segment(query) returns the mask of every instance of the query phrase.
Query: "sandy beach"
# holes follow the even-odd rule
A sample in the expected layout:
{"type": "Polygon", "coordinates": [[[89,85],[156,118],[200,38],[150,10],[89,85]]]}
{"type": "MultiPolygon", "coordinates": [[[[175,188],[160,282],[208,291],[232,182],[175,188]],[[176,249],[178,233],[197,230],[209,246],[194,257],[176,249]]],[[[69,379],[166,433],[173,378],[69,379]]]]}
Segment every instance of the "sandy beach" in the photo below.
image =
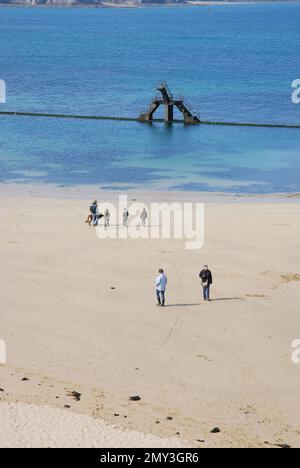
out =
{"type": "MultiPolygon", "coordinates": [[[[0,367],[0,425],[13,428],[1,433],[0,446],[123,446],[152,446],[233,447],[300,446],[299,409],[300,367],[292,363],[292,341],[299,337],[299,246],[300,206],[297,197],[275,201],[248,199],[244,202],[239,197],[207,198],[205,206],[205,244],[203,250],[187,251],[182,240],[100,240],[92,227],[87,227],[84,222],[90,202],[95,197],[108,201],[117,195],[81,191],[81,196],[43,193],[33,187],[24,195],[3,184],[0,191],[0,208],[2,227],[0,232],[1,266],[1,325],[0,338],[6,341],[8,363],[0,367]],[[158,267],[163,267],[168,275],[167,308],[156,308],[154,282],[158,267]],[[203,302],[198,274],[204,263],[209,263],[214,275],[211,304],[203,302]],[[33,424],[43,434],[30,439],[25,435],[33,424]],[[52,436],[56,422],[61,428],[60,438],[52,436]],[[83,438],[79,437],[81,427],[89,427],[83,438]],[[72,437],[67,428],[79,427],[72,437]],[[141,401],[130,401],[129,397],[139,395],[141,401]],[[218,434],[210,433],[215,426],[221,430],[218,434]]],[[[173,194],[172,199],[201,201],[206,199],[200,194],[173,194]]],[[[129,198],[149,203],[152,194],[130,193],[129,198]]],[[[168,197],[157,193],[151,198],[168,197]]]]}
{"type": "Polygon", "coordinates": [[[180,444],[176,438],[165,439],[133,431],[125,431],[87,415],[81,415],[71,412],[67,414],[63,410],[51,407],[17,403],[0,403],[1,425],[0,446],[7,448],[20,448],[24,447],[33,448],[39,447],[44,448],[50,447],[63,448],[142,448],[146,447],[157,448],[179,448],[180,444]]]}

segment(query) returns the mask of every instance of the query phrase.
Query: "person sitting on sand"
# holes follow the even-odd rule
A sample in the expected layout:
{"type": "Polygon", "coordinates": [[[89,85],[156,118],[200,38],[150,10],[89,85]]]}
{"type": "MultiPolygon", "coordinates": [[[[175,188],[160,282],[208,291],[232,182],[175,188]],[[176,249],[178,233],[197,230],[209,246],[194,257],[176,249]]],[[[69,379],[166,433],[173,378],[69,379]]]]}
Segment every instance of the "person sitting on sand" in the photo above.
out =
{"type": "Polygon", "coordinates": [[[165,306],[165,294],[167,282],[167,277],[165,274],[163,269],[159,269],[159,275],[157,276],[155,286],[156,284],[156,292],[157,302],[158,300],[157,306],[165,306]]]}
{"type": "Polygon", "coordinates": [[[148,216],[146,208],[144,207],[141,213],[140,217],[142,224],[142,226],[145,226],[146,224],[146,220],[148,216]]]}
{"type": "Polygon", "coordinates": [[[205,301],[210,301],[210,289],[212,282],[213,284],[212,274],[210,270],[209,269],[208,265],[205,265],[203,270],[200,272],[199,277],[201,278],[201,282],[203,290],[203,297],[205,301]]]}

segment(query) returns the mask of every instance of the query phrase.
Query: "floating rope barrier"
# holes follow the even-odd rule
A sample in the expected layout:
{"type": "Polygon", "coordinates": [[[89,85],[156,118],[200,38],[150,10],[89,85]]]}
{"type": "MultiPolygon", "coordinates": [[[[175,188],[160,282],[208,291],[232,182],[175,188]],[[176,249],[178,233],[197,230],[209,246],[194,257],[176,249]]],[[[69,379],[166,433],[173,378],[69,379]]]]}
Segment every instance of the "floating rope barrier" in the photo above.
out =
{"type": "MultiPolygon", "coordinates": [[[[28,112],[6,111],[0,111],[0,116],[13,116],[38,117],[64,119],[92,120],[104,120],[117,121],[140,122],[138,118],[130,117],[108,116],[93,116],[74,114],[60,114],[40,113],[28,112]]],[[[293,129],[300,129],[300,125],[292,124],[283,124],[261,123],[251,123],[233,122],[211,121],[205,121],[200,121],[193,124],[194,125],[228,126],[247,127],[251,127],[293,129]]],[[[159,122],[164,122],[164,119],[153,119],[152,121],[146,123],[159,122]]],[[[175,120],[171,123],[176,123],[185,124],[184,120],[175,120]]]]}

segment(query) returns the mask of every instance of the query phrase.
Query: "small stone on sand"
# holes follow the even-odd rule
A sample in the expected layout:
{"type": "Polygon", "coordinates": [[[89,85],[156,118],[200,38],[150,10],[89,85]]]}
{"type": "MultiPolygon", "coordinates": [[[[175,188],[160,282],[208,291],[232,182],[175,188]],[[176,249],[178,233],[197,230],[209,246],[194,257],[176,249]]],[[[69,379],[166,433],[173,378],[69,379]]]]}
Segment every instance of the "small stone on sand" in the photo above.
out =
{"type": "Polygon", "coordinates": [[[68,396],[72,398],[77,401],[80,401],[81,397],[81,393],[74,391],[70,391],[72,392],[68,392],[67,395],[68,396]]]}
{"type": "Polygon", "coordinates": [[[221,430],[217,427],[216,427],[210,431],[212,434],[216,434],[221,432],[221,430]]]}
{"type": "Polygon", "coordinates": [[[132,396],[128,399],[131,401],[140,401],[141,399],[141,397],[137,395],[136,396],[132,396]]]}

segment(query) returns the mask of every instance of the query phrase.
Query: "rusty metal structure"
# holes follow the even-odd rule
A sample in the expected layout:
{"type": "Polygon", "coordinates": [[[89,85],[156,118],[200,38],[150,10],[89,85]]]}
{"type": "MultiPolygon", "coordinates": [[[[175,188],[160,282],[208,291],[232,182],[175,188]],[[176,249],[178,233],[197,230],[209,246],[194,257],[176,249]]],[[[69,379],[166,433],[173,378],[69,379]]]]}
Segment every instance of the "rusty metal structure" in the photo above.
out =
{"type": "Polygon", "coordinates": [[[196,124],[200,123],[200,117],[193,111],[191,107],[186,101],[183,96],[177,98],[173,96],[166,82],[162,81],[156,89],[160,92],[160,95],[157,95],[151,102],[148,108],[139,115],[138,121],[143,122],[152,122],[154,114],[161,105],[165,106],[164,119],[165,123],[170,123],[174,122],[174,106],[182,113],[184,123],[189,124],[196,124]]]}

